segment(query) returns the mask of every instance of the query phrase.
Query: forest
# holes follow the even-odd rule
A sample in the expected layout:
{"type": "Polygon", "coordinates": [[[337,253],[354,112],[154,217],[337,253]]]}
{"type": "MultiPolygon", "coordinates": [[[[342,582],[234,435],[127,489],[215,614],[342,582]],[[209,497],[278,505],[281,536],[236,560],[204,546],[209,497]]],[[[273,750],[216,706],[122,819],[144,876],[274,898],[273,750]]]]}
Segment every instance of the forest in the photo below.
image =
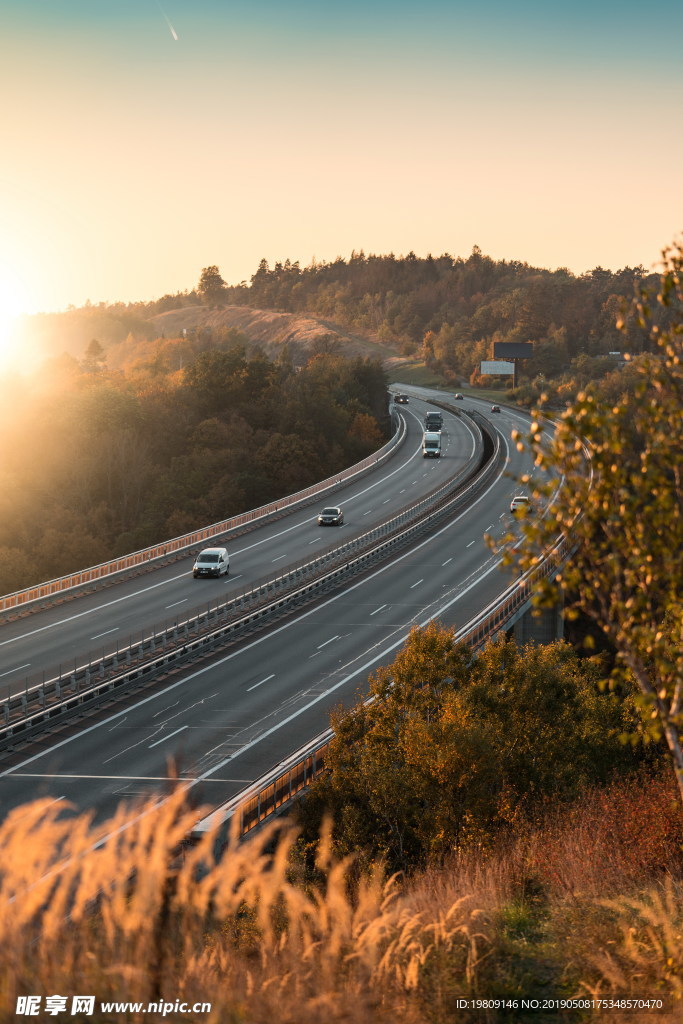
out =
{"type": "Polygon", "coordinates": [[[381,363],[318,352],[302,367],[293,367],[284,351],[279,361],[270,361],[234,332],[223,338],[180,338],[153,349],[124,370],[108,371],[104,345],[92,338],[81,360],[65,354],[44,361],[30,377],[18,376],[4,383],[8,396],[0,415],[5,446],[0,475],[0,592],[6,593],[83,568],[251,509],[307,486],[364,457],[384,443],[388,426],[386,380],[381,363]]]}
{"type": "MultiPolygon", "coordinates": [[[[421,357],[428,367],[453,382],[502,387],[507,385],[479,375],[480,361],[491,358],[495,342],[534,342],[534,356],[521,366],[520,387],[510,396],[521,404],[531,405],[543,394],[564,404],[589,382],[613,375],[624,351],[635,357],[653,349],[648,335],[631,311],[633,296],[655,287],[658,278],[640,266],[611,271],[598,267],[577,277],[564,267],[551,271],[516,261],[494,260],[475,247],[467,260],[446,254],[422,259],[411,253],[401,258],[353,253],[350,259],[302,268],[287,261],[270,269],[264,259],[251,279],[250,288],[225,289],[226,300],[311,313],[368,333],[381,342],[398,346],[404,354],[421,357]]],[[[680,311],[676,305],[653,308],[656,327],[666,329],[680,311]]]]}
{"type": "MultiPolygon", "coordinates": [[[[156,337],[152,316],[179,308],[203,305],[215,308],[232,305],[308,314],[341,325],[401,351],[406,356],[424,358],[428,366],[451,380],[476,382],[480,360],[490,357],[494,341],[533,341],[535,354],[521,370],[526,384],[539,379],[583,387],[587,379],[599,379],[614,369],[615,362],[610,353],[627,351],[635,355],[648,349],[647,333],[631,317],[619,331],[616,320],[628,309],[635,292],[655,286],[658,277],[639,266],[612,271],[598,267],[577,276],[565,268],[549,270],[513,260],[493,260],[475,247],[467,259],[446,253],[436,257],[374,255],[355,250],[350,257],[303,267],[288,259],[271,267],[264,258],[248,283],[227,285],[216,266],[205,267],[195,288],[147,303],[98,304],[35,318],[32,330],[54,345],[57,338],[77,340],[81,346],[94,336],[104,343],[150,341],[156,337]]],[[[655,309],[660,329],[672,321],[673,309],[655,309]]]]}

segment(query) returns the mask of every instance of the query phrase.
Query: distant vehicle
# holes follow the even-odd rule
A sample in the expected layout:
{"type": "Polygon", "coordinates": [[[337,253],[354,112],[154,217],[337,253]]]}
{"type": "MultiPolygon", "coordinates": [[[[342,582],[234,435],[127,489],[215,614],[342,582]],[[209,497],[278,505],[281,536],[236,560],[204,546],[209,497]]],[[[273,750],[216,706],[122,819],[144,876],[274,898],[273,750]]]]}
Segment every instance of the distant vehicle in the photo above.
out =
{"type": "Polygon", "coordinates": [[[494,413],[500,413],[501,411],[500,406],[495,404],[491,406],[491,412],[494,413]]]}
{"type": "Polygon", "coordinates": [[[318,525],[342,525],[344,521],[343,513],[341,507],[327,507],[322,510],[317,519],[318,525]]]}
{"type": "Polygon", "coordinates": [[[514,496],[510,505],[510,512],[513,513],[520,511],[526,514],[532,510],[531,502],[529,497],[525,495],[514,496]]]}
{"type": "Polygon", "coordinates": [[[441,436],[440,432],[429,432],[425,431],[423,435],[422,451],[423,457],[440,457],[441,453],[441,436]]]}
{"type": "Polygon", "coordinates": [[[455,393],[454,395],[454,399],[457,400],[463,400],[464,397],[463,394],[459,393],[455,393]]]}
{"type": "Polygon", "coordinates": [[[396,394],[394,397],[394,402],[400,404],[409,404],[409,397],[404,394],[396,394]]]}
{"type": "Polygon", "coordinates": [[[441,412],[435,411],[431,411],[426,414],[424,422],[425,430],[429,432],[439,431],[442,429],[443,421],[443,416],[441,412]]]}
{"type": "Polygon", "coordinates": [[[193,574],[194,578],[203,577],[218,577],[224,574],[229,575],[229,555],[227,549],[220,547],[203,549],[197,556],[193,568],[193,574]]]}

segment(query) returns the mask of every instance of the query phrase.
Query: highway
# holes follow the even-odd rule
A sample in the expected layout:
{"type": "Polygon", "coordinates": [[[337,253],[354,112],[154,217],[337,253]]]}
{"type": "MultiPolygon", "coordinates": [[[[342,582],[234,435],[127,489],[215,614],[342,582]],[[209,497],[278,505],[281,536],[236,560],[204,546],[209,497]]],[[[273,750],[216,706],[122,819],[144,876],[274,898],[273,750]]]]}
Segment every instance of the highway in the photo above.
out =
{"type": "MultiPolygon", "coordinates": [[[[230,577],[193,580],[191,556],[114,585],[0,626],[0,693],[15,693],[72,668],[127,645],[142,633],[149,636],[154,626],[188,618],[194,609],[240,593],[260,579],[274,577],[293,564],[304,562],[314,555],[366,531],[459,473],[471,458],[475,438],[467,418],[445,417],[444,456],[437,460],[421,458],[422,417],[429,407],[421,402],[403,409],[409,435],[399,451],[381,466],[312,505],[261,526],[229,543],[230,577]],[[320,528],[315,521],[322,505],[342,505],[346,521],[341,528],[320,528]]],[[[210,540],[206,546],[223,542],[210,540]]]]}
{"type": "MultiPolygon", "coordinates": [[[[528,453],[519,454],[509,440],[511,428],[528,426],[528,416],[504,409],[490,417],[506,439],[506,465],[472,506],[413,547],[343,589],[240,646],[83,719],[79,724],[0,759],[0,797],[3,812],[37,796],[73,803],[79,809],[93,808],[99,818],[110,816],[122,800],[133,801],[165,790],[170,765],[197,800],[215,805],[233,795],[326,726],[332,706],[352,703],[366,690],[368,673],[379,665],[390,662],[412,626],[437,618],[449,625],[462,625],[493,601],[509,582],[483,541],[483,533],[501,533],[507,524],[510,498],[520,489],[513,479],[530,466],[528,453]]],[[[367,477],[334,499],[343,505],[350,524],[382,517],[446,476],[452,462],[466,457],[472,445],[453,426],[467,421],[447,418],[448,446],[441,460],[425,460],[415,451],[419,433],[415,414],[422,411],[422,403],[411,401],[410,412],[415,425],[408,442],[376,482],[367,477]]],[[[249,534],[231,554],[236,569],[249,559],[259,576],[276,556],[279,544],[295,560],[320,532],[313,522],[316,508],[267,527],[264,537],[249,534]]],[[[125,585],[137,610],[163,587],[168,587],[162,600],[177,599],[176,586],[188,587],[187,572],[181,575],[178,564],[166,569],[168,580],[149,591],[150,577],[125,585]]],[[[100,609],[86,615],[112,615],[106,604],[119,596],[120,586],[99,593],[100,609]]],[[[59,635],[64,627],[41,621],[42,634],[59,635]]],[[[485,412],[491,407],[468,399],[462,404],[485,412]]],[[[38,621],[34,616],[20,623],[27,633],[38,621]]],[[[189,577],[190,587],[215,585],[189,577]]],[[[411,387],[412,396],[429,393],[411,387]]],[[[65,608],[51,610],[65,619],[65,608]]],[[[81,612],[79,601],[67,608],[81,612]]]]}

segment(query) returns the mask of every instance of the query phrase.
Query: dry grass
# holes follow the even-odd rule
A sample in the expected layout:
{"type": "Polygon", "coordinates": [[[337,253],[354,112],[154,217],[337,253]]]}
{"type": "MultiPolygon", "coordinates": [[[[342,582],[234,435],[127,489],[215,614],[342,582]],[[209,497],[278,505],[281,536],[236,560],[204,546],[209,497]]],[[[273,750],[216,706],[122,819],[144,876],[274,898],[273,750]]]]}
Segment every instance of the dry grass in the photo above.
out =
{"type": "MultiPolygon", "coordinates": [[[[257,1024],[334,1024],[347,1021],[362,1024],[441,1024],[485,1018],[458,1013],[456,999],[466,996],[491,996],[668,993],[683,1008],[683,885],[681,869],[681,819],[667,783],[642,780],[588,796],[581,805],[492,851],[468,850],[408,881],[384,876],[381,869],[360,878],[352,859],[337,859],[328,828],[321,837],[315,883],[302,883],[292,853],[298,836],[286,825],[277,838],[268,830],[215,862],[211,835],[179,857],[176,853],[197,817],[176,794],[160,807],[146,806],[131,825],[124,810],[102,830],[85,818],[65,817],[55,803],[39,802],[11,813],[0,830],[3,855],[0,877],[1,1020],[13,1020],[17,994],[92,993],[100,1000],[212,1002],[211,1021],[257,1024]]],[[[109,1015],[110,1022],[135,1018],[109,1015]]],[[[642,1017],[662,1024],[663,1017],[642,1017]]]]}
{"type": "Polygon", "coordinates": [[[467,986],[475,976],[482,943],[479,915],[470,898],[458,898],[450,906],[418,911],[402,900],[397,878],[386,880],[380,871],[360,879],[350,877],[351,860],[335,860],[328,831],[322,838],[317,867],[325,882],[318,888],[293,883],[290,856],[296,833],[286,827],[275,844],[269,830],[215,862],[211,836],[179,858],[176,851],[197,817],[177,795],[160,807],[147,806],[126,829],[123,814],[105,827],[109,838],[97,845],[103,829],[93,830],[87,818],[64,818],[54,803],[37,803],[10,814],[2,829],[3,869],[0,878],[0,947],[5,951],[0,1006],[14,1010],[17,994],[96,993],[98,999],[211,1001],[213,1021],[284,1022],[420,1020],[413,994],[432,959],[446,952],[458,956],[467,986]]]}

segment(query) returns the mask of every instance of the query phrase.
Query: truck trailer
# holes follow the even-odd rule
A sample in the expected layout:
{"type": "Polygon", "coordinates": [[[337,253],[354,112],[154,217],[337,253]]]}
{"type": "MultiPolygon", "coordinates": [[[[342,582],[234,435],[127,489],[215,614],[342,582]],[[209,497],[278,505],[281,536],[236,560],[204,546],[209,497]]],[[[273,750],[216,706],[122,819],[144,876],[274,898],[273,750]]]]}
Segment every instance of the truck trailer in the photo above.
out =
{"type": "Polygon", "coordinates": [[[426,414],[424,422],[425,427],[425,431],[441,431],[443,424],[443,416],[441,412],[437,411],[431,411],[426,414]]]}
{"type": "Polygon", "coordinates": [[[423,435],[422,451],[423,457],[440,457],[441,453],[441,436],[440,432],[435,432],[425,431],[423,435]]]}

